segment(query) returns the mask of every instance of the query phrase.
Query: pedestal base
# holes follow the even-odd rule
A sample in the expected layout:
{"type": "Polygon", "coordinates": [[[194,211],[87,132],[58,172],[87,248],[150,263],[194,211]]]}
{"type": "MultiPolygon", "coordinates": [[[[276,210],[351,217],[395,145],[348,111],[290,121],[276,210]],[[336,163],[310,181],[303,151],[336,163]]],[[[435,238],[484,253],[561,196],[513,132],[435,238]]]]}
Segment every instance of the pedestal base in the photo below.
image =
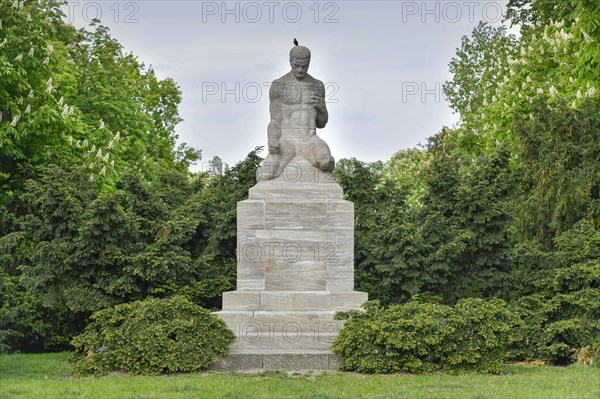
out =
{"type": "Polygon", "coordinates": [[[295,352],[283,352],[277,351],[272,353],[233,353],[226,357],[222,358],[210,367],[210,370],[217,371],[268,371],[272,370],[283,371],[299,371],[320,370],[337,371],[341,364],[341,359],[328,351],[293,353],[295,352]]]}
{"type": "Polygon", "coordinates": [[[216,313],[236,335],[236,341],[231,347],[231,354],[226,358],[220,360],[212,369],[217,370],[336,370],[341,361],[329,350],[344,323],[334,319],[335,312],[356,309],[369,298],[366,293],[351,291],[234,291],[224,293],[223,300],[223,310],[216,313]]]}
{"type": "Polygon", "coordinates": [[[237,290],[223,294],[223,310],[216,313],[236,335],[236,341],[231,347],[231,355],[215,365],[214,370],[332,370],[339,366],[340,360],[329,351],[344,322],[334,320],[334,312],[358,309],[368,298],[367,293],[354,292],[354,208],[352,203],[343,199],[342,189],[331,174],[315,169],[306,160],[294,159],[283,174],[274,180],[261,182],[249,190],[249,198],[237,204],[237,290]]]}

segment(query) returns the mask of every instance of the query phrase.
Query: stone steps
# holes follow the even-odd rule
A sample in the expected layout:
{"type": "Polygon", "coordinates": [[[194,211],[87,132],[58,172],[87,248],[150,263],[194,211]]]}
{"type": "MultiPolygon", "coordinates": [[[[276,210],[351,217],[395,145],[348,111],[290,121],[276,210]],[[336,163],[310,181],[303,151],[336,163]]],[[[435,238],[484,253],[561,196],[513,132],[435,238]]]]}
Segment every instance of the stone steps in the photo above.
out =
{"type": "Polygon", "coordinates": [[[254,371],[277,370],[299,371],[318,370],[327,370],[334,371],[338,369],[341,364],[341,359],[335,355],[326,351],[313,351],[307,350],[302,352],[279,351],[275,352],[233,353],[224,358],[220,359],[210,367],[210,370],[217,371],[254,371]]]}
{"type": "Polygon", "coordinates": [[[244,310],[269,311],[343,311],[355,309],[359,309],[361,304],[367,301],[368,297],[367,293],[352,291],[233,291],[223,293],[223,311],[244,310]]]}
{"type": "Polygon", "coordinates": [[[290,329],[289,330],[277,332],[249,332],[245,333],[242,331],[236,334],[236,342],[230,347],[231,353],[235,353],[239,350],[246,353],[257,353],[265,351],[276,352],[281,353],[282,351],[293,352],[299,352],[308,350],[327,351],[337,336],[337,331],[333,332],[307,332],[290,329]]]}
{"type": "Polygon", "coordinates": [[[335,311],[221,311],[216,313],[227,325],[233,332],[273,332],[292,331],[299,330],[307,333],[315,331],[320,332],[337,332],[343,325],[343,321],[334,320],[335,311]]]}

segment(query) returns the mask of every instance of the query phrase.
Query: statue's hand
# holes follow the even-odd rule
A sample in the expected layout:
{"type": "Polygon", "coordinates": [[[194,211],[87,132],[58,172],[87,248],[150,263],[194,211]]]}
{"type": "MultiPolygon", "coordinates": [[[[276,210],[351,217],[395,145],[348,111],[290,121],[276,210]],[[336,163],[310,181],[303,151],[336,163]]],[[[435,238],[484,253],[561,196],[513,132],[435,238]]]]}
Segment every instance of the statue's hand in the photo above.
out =
{"type": "Polygon", "coordinates": [[[310,96],[310,97],[309,101],[311,105],[314,105],[317,110],[323,110],[325,107],[325,102],[324,98],[319,95],[315,93],[310,96]]]}
{"type": "Polygon", "coordinates": [[[280,144],[278,140],[273,139],[269,139],[268,141],[268,145],[269,153],[277,153],[279,152],[280,144]]]}

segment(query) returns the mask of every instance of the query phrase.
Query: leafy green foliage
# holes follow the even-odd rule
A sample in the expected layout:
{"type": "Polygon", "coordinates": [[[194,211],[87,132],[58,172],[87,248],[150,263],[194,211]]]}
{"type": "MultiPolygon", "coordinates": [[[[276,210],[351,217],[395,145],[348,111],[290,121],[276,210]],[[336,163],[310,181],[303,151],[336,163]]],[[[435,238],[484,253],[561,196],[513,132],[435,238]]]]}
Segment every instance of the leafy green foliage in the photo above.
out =
{"type": "Polygon", "coordinates": [[[600,102],[589,100],[585,102],[581,110],[569,108],[563,101],[552,110],[545,101],[540,100],[533,103],[532,120],[518,116],[513,128],[519,145],[520,163],[523,169],[523,190],[525,194],[518,204],[519,214],[519,230],[525,240],[537,239],[547,247],[551,247],[554,238],[570,228],[578,221],[585,218],[595,227],[600,227],[600,182],[598,162],[600,158],[600,102]]]}
{"type": "Polygon", "coordinates": [[[35,352],[63,350],[69,348],[69,341],[76,327],[80,325],[80,321],[73,319],[66,309],[58,307],[52,307],[45,305],[35,293],[27,289],[22,282],[22,276],[8,276],[0,270],[0,353],[11,352],[17,349],[24,352],[35,352]]]}
{"type": "Polygon", "coordinates": [[[514,37],[506,35],[506,28],[502,26],[494,28],[481,21],[473,31],[471,37],[463,36],[460,47],[448,66],[454,78],[444,84],[444,93],[453,109],[463,115],[473,112],[477,114],[480,105],[484,102],[485,94],[481,87],[481,81],[486,80],[485,86],[490,87],[498,83],[499,76],[489,73],[498,67],[498,59],[504,55],[515,43],[514,37]]]}
{"type": "Polygon", "coordinates": [[[125,371],[135,374],[150,374],[188,372],[201,370],[228,353],[229,345],[234,342],[234,335],[218,317],[182,297],[174,297],[169,299],[148,299],[121,305],[95,313],[91,317],[92,322],[87,326],[84,333],[74,338],[73,344],[77,352],[73,358],[75,374],[103,374],[113,371],[125,371]]]}
{"type": "Polygon", "coordinates": [[[506,304],[500,300],[485,301],[477,299],[466,299],[458,302],[455,307],[440,304],[414,301],[403,305],[397,305],[384,309],[376,302],[368,302],[362,311],[354,311],[339,313],[335,317],[346,321],[332,347],[333,351],[343,357],[343,370],[371,373],[411,372],[418,373],[442,370],[453,373],[471,371],[500,374],[506,348],[509,341],[511,328],[520,321],[506,308],[506,304]]]}
{"type": "Polygon", "coordinates": [[[463,155],[454,153],[452,147],[444,148],[442,143],[449,130],[445,129],[431,139],[425,156],[414,150],[412,158],[407,154],[403,162],[408,165],[401,175],[396,166],[401,160],[400,155],[382,170],[355,160],[344,162],[335,171],[349,199],[355,202],[356,232],[355,248],[358,288],[372,293],[372,299],[380,299],[386,304],[399,303],[418,293],[428,292],[435,295],[442,295],[449,303],[472,296],[493,297],[504,290],[509,276],[509,260],[512,250],[511,232],[512,212],[511,208],[517,173],[510,165],[511,154],[507,146],[499,145],[490,155],[481,155],[466,163],[463,155]]]}
{"type": "Polygon", "coordinates": [[[140,173],[130,171],[115,190],[99,190],[77,170],[67,171],[52,165],[40,169],[40,179],[27,181],[28,192],[23,198],[30,210],[25,226],[31,241],[30,255],[20,268],[26,275],[26,283],[50,303],[65,302],[74,313],[96,311],[115,304],[144,298],[149,295],[162,297],[181,293],[198,303],[215,306],[223,290],[232,288],[235,281],[236,216],[235,204],[246,197],[248,189],[254,182],[254,174],[260,158],[253,151],[248,158],[220,176],[200,175],[195,179],[175,170],[160,170],[155,180],[146,181],[140,173]]]}
{"type": "Polygon", "coordinates": [[[181,100],[181,92],[173,79],[158,80],[153,70],[144,66],[133,54],[124,54],[121,46],[109,33],[108,29],[95,21],[88,30],[77,30],[64,22],[61,7],[62,2],[57,0],[34,0],[36,1],[1,2],[2,28],[0,32],[0,76],[3,83],[0,89],[0,158],[2,166],[0,173],[0,195],[11,195],[12,189],[18,189],[27,177],[24,171],[29,167],[51,162],[64,167],[76,165],[87,170],[89,179],[114,184],[118,179],[119,171],[132,167],[143,170],[149,177],[158,166],[186,171],[190,164],[200,158],[200,152],[190,148],[183,143],[176,149],[175,125],[180,121],[177,107],[181,100]]]}
{"type": "Polygon", "coordinates": [[[555,239],[556,250],[545,255],[553,267],[538,272],[537,286],[533,293],[522,297],[513,302],[513,306],[524,320],[524,326],[520,333],[512,356],[523,358],[541,358],[555,363],[564,364],[573,361],[578,350],[589,345],[595,353],[600,353],[600,233],[588,221],[582,220],[555,239]]]}

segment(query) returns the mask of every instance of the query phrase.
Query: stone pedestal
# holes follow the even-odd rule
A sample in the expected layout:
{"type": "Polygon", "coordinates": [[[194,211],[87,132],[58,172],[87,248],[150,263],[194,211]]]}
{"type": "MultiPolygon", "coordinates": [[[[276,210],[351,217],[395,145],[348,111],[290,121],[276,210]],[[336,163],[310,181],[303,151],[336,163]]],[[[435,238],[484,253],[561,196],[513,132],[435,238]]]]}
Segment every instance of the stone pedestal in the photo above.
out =
{"type": "Polygon", "coordinates": [[[249,190],[249,198],[238,203],[237,224],[238,244],[237,291],[223,293],[223,310],[216,313],[236,335],[237,341],[231,348],[231,355],[215,365],[214,369],[223,370],[264,369],[276,370],[337,369],[340,361],[328,350],[341,327],[341,322],[333,320],[334,312],[356,309],[367,300],[367,294],[354,291],[353,237],[354,231],[354,211],[352,203],[343,199],[342,189],[332,175],[313,168],[304,161],[298,159],[288,165],[283,175],[272,181],[261,182],[249,190]]]}

